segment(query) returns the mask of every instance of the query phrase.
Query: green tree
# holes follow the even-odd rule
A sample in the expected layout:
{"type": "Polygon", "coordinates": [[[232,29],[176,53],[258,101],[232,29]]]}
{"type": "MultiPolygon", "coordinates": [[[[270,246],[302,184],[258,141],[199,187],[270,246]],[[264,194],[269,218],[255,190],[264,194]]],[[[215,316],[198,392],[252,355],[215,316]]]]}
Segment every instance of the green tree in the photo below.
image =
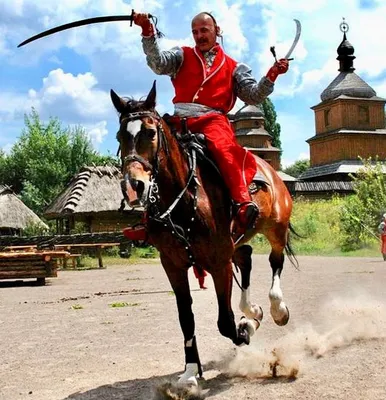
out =
{"type": "Polygon", "coordinates": [[[377,236],[377,230],[382,214],[386,212],[386,176],[383,170],[384,163],[377,161],[373,164],[371,159],[366,160],[362,160],[364,166],[358,172],[356,176],[352,176],[354,183],[354,195],[347,198],[340,214],[341,228],[344,233],[341,245],[342,250],[354,250],[365,246],[377,236]]]}
{"type": "Polygon", "coordinates": [[[25,128],[17,142],[13,146],[9,155],[5,157],[4,163],[0,161],[0,168],[4,164],[3,183],[10,185],[16,193],[20,194],[24,203],[39,215],[41,215],[46,206],[55,198],[74,174],[83,166],[93,164],[99,165],[114,164],[116,160],[108,156],[100,156],[93,148],[83,128],[79,127],[71,128],[63,128],[59,120],[53,117],[46,123],[41,121],[37,112],[33,109],[30,114],[25,116],[25,128]]]}
{"type": "Polygon", "coordinates": [[[284,169],[282,171],[289,175],[294,177],[298,177],[305,171],[310,167],[310,162],[307,158],[303,160],[298,160],[293,164],[292,164],[284,169]]]}
{"type": "Polygon", "coordinates": [[[0,149],[0,184],[4,183],[4,178],[6,174],[6,169],[7,159],[6,155],[2,149],[0,149]]]}
{"type": "Polygon", "coordinates": [[[272,145],[278,148],[282,151],[280,136],[281,129],[280,125],[277,121],[277,116],[274,105],[268,97],[262,104],[263,109],[265,117],[265,128],[272,137],[272,145]]]}

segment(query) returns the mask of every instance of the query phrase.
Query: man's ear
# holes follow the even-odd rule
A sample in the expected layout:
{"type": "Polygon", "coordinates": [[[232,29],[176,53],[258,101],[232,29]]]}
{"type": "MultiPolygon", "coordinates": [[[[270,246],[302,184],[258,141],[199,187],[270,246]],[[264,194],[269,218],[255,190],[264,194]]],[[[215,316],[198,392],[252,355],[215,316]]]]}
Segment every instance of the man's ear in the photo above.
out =
{"type": "Polygon", "coordinates": [[[216,36],[221,36],[221,31],[220,27],[216,25],[216,36]]]}

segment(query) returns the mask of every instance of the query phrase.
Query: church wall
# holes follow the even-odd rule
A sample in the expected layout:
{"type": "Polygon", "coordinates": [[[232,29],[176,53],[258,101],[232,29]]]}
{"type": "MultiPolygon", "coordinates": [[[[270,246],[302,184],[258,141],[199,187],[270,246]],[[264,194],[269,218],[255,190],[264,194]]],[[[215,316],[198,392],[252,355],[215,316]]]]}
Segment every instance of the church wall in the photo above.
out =
{"type": "Polygon", "coordinates": [[[233,128],[236,131],[240,129],[248,129],[259,128],[260,126],[264,126],[264,119],[260,118],[262,119],[249,119],[236,121],[232,122],[233,128]]]}
{"type": "Polygon", "coordinates": [[[332,102],[328,102],[315,108],[315,121],[316,135],[343,128],[350,129],[355,129],[372,130],[384,128],[385,122],[384,101],[354,100],[346,100],[348,101],[339,100],[334,103],[332,102]]]}
{"type": "Polygon", "coordinates": [[[255,149],[251,149],[250,151],[255,155],[263,159],[268,163],[276,170],[280,170],[280,164],[279,153],[277,152],[261,152],[255,149]]]}
{"type": "Polygon", "coordinates": [[[323,165],[342,160],[358,160],[358,156],[365,158],[373,157],[373,160],[377,154],[380,160],[386,160],[386,134],[363,134],[355,133],[353,134],[338,134],[310,142],[310,158],[311,166],[323,165]]]}
{"type": "Polygon", "coordinates": [[[320,134],[335,130],[342,126],[342,118],[343,118],[341,110],[338,103],[328,103],[315,109],[315,121],[316,135],[320,134]]]}
{"type": "Polygon", "coordinates": [[[271,147],[268,142],[269,138],[268,136],[247,135],[245,136],[239,136],[237,137],[237,141],[241,146],[245,147],[262,148],[266,148],[271,147]]]}

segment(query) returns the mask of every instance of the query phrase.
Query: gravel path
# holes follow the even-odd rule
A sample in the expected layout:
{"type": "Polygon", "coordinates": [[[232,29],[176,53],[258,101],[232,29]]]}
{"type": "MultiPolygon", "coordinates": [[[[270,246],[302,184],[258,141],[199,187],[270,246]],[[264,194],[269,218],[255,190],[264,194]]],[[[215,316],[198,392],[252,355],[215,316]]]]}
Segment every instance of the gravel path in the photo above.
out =
{"type": "MultiPolygon", "coordinates": [[[[147,264],[109,266],[105,270],[61,271],[43,287],[18,283],[0,282],[0,399],[61,400],[121,400],[136,399],[152,400],[154,389],[167,380],[174,380],[183,367],[183,338],[179,327],[174,297],[160,263],[154,262],[147,264]]],[[[207,278],[208,290],[199,290],[192,271],[190,275],[198,345],[206,379],[200,382],[203,397],[213,400],[254,399],[264,400],[349,399],[386,400],[386,263],[379,258],[341,258],[299,257],[300,272],[287,263],[281,280],[284,295],[292,317],[287,327],[276,327],[269,314],[268,292],[270,284],[270,271],[267,256],[254,256],[251,298],[262,306],[265,313],[263,322],[249,346],[235,349],[231,342],[219,334],[217,328],[217,306],[212,280],[207,278]],[[272,366],[276,362],[278,378],[272,378],[272,366]]],[[[234,287],[234,310],[238,319],[239,288],[234,287]]]]}

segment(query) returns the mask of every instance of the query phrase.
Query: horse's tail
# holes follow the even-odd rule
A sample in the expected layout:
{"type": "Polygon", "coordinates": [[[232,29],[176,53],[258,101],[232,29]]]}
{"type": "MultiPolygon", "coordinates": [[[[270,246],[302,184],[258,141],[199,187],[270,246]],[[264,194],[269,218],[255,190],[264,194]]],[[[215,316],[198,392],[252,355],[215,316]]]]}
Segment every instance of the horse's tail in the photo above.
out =
{"type": "Polygon", "coordinates": [[[296,255],[291,245],[291,233],[300,238],[302,238],[302,236],[297,233],[291,223],[289,223],[289,233],[287,238],[287,242],[285,248],[285,252],[291,263],[295,268],[299,270],[299,263],[296,257],[296,255]]]}

